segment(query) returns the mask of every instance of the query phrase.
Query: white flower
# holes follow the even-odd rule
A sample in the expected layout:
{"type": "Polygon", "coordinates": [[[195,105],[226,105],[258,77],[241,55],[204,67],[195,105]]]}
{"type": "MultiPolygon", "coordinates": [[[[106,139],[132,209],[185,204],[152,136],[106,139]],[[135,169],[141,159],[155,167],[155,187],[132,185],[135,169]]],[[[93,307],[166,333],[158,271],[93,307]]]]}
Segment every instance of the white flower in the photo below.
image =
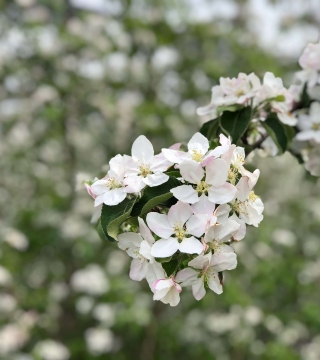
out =
{"type": "Polygon", "coordinates": [[[313,102],[310,107],[309,115],[300,115],[298,118],[298,127],[301,131],[296,135],[296,139],[300,141],[310,140],[314,140],[315,142],[320,143],[320,102],[313,102]]]}
{"type": "Polygon", "coordinates": [[[280,121],[285,124],[292,126],[296,125],[297,120],[290,112],[292,108],[294,99],[292,95],[283,85],[282,78],[276,78],[273,73],[267,72],[264,77],[263,84],[257,94],[255,98],[255,105],[257,105],[267,101],[271,106],[272,110],[276,112],[280,121]],[[282,100],[276,100],[280,98],[282,100]]]}
{"type": "Polygon", "coordinates": [[[95,197],[95,207],[103,203],[110,206],[116,205],[123,201],[126,197],[128,192],[135,192],[134,189],[127,188],[124,182],[125,176],[126,165],[130,158],[127,156],[118,155],[110,160],[110,169],[108,172],[107,176],[102,179],[96,181],[89,187],[88,185],[86,186],[89,194],[93,197],[95,197]]]}
{"type": "Polygon", "coordinates": [[[310,43],[308,44],[300,58],[299,61],[300,66],[304,69],[311,69],[319,71],[320,69],[320,42],[316,44],[310,43]]]}
{"type": "Polygon", "coordinates": [[[209,227],[205,234],[204,238],[205,244],[206,242],[207,247],[215,251],[215,253],[224,252],[229,252],[234,250],[228,245],[224,244],[224,242],[229,241],[233,234],[237,232],[240,228],[240,224],[234,220],[229,218],[229,219],[222,223],[216,224],[209,227]]]}
{"type": "Polygon", "coordinates": [[[160,279],[156,280],[152,286],[154,290],[154,293],[153,300],[159,300],[166,304],[170,304],[170,306],[177,306],[180,301],[180,297],[179,295],[182,290],[180,285],[176,283],[174,278],[170,277],[169,279],[160,279]]]}
{"type": "Polygon", "coordinates": [[[99,265],[95,264],[88,264],[85,269],[78,270],[74,272],[71,278],[71,285],[75,291],[84,292],[89,294],[98,296],[108,291],[109,289],[109,283],[107,278],[103,270],[99,265]]]}
{"type": "Polygon", "coordinates": [[[90,354],[94,356],[98,356],[102,354],[108,353],[112,350],[114,342],[114,336],[112,332],[108,329],[100,328],[90,328],[85,331],[85,339],[87,348],[90,354]]]}
{"type": "Polygon", "coordinates": [[[129,256],[133,258],[130,269],[130,273],[129,275],[132,280],[139,281],[146,277],[146,275],[149,269],[149,262],[154,264],[154,258],[151,254],[151,248],[155,240],[154,239],[149,229],[141,218],[138,218],[139,224],[139,230],[141,235],[131,232],[123,233],[118,236],[118,244],[119,248],[126,251],[129,256]]]}
{"type": "Polygon", "coordinates": [[[68,349],[62,344],[53,340],[44,340],[37,343],[34,349],[35,354],[39,357],[44,360],[66,360],[70,358],[70,353],[68,349]]]}
{"type": "Polygon", "coordinates": [[[195,253],[200,254],[203,249],[201,242],[193,236],[200,237],[205,232],[207,219],[200,215],[193,215],[190,205],[182,202],[179,202],[170,208],[168,215],[152,212],[147,215],[147,222],[150,229],[162,239],[156,241],[152,247],[151,252],[152,255],[159,258],[168,257],[174,254],[178,250],[183,253],[193,254],[195,253]]]}
{"type": "Polygon", "coordinates": [[[236,254],[231,250],[227,252],[221,252],[213,254],[210,252],[205,255],[200,255],[187,264],[191,267],[179,271],[176,277],[176,281],[181,283],[182,286],[192,286],[192,291],[196,300],[200,300],[206,295],[205,284],[207,284],[210,289],[219,294],[223,293],[222,283],[218,273],[222,271],[235,269],[237,265],[237,261],[236,254]]]}
{"type": "Polygon", "coordinates": [[[318,143],[317,145],[303,153],[304,163],[305,169],[310,172],[311,175],[316,176],[320,176],[320,146],[318,143]]]}
{"type": "Polygon", "coordinates": [[[186,161],[193,161],[204,165],[206,160],[212,157],[218,157],[229,149],[229,145],[219,146],[213,150],[209,150],[209,140],[200,133],[198,132],[194,134],[188,143],[188,152],[185,152],[173,149],[162,149],[162,152],[166,158],[171,162],[176,164],[180,164],[186,161]]]}
{"type": "Polygon", "coordinates": [[[263,218],[262,213],[264,209],[264,206],[260,198],[256,195],[252,189],[255,185],[261,172],[257,169],[252,173],[245,171],[244,175],[237,184],[238,191],[236,195],[236,199],[231,203],[231,208],[239,217],[242,220],[247,224],[257,227],[263,218]]]}
{"type": "Polygon", "coordinates": [[[216,118],[218,116],[217,112],[218,106],[226,106],[236,104],[246,104],[249,100],[255,96],[255,92],[260,88],[261,84],[259,78],[253,73],[247,75],[243,73],[239,73],[238,78],[220,78],[220,85],[212,87],[212,95],[211,102],[208,106],[197,108],[197,114],[201,116],[208,115],[212,118],[216,118]]]}
{"type": "Polygon", "coordinates": [[[178,200],[192,204],[193,204],[199,201],[199,197],[203,194],[208,197],[209,201],[220,204],[226,203],[232,200],[237,190],[235,186],[227,182],[229,167],[226,161],[222,159],[213,159],[210,163],[206,165],[206,173],[200,164],[191,161],[180,164],[180,171],[183,178],[192,185],[182,185],[170,190],[178,200]]]}
{"type": "Polygon", "coordinates": [[[154,155],[154,150],[152,144],[145,136],[141,135],[134,142],[132,146],[132,159],[128,163],[126,167],[126,173],[127,177],[125,182],[129,187],[137,192],[141,191],[146,186],[154,187],[162,184],[169,180],[169,176],[163,173],[165,171],[173,164],[165,158],[163,154],[154,155]]]}

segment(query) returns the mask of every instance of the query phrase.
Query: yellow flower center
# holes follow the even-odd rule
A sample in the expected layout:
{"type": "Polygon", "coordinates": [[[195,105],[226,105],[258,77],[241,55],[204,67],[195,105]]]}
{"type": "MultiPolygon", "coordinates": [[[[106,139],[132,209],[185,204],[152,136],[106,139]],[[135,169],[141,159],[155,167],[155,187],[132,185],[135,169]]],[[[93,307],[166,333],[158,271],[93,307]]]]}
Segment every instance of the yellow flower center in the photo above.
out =
{"type": "Polygon", "coordinates": [[[238,174],[238,169],[232,166],[231,166],[228,172],[228,180],[231,184],[235,185],[238,174]]]}
{"type": "Polygon", "coordinates": [[[192,152],[191,156],[194,161],[201,162],[202,160],[203,155],[200,151],[196,150],[192,150],[192,152]]]}
{"type": "Polygon", "coordinates": [[[318,131],[319,129],[320,131],[320,123],[313,123],[312,126],[312,130],[318,131]]]}
{"type": "Polygon", "coordinates": [[[255,201],[260,197],[258,196],[253,192],[255,191],[251,191],[249,195],[249,199],[254,202],[255,201]]]}
{"type": "Polygon", "coordinates": [[[174,228],[174,233],[179,242],[180,242],[185,238],[186,230],[182,227],[184,226],[179,225],[174,228]]]}
{"type": "Polygon", "coordinates": [[[107,184],[106,182],[106,186],[110,188],[110,190],[116,189],[117,188],[121,188],[122,186],[116,179],[112,177],[113,178],[109,178],[107,184]]]}
{"type": "Polygon", "coordinates": [[[152,174],[152,171],[151,171],[149,166],[147,165],[141,164],[139,168],[140,171],[140,175],[143,177],[147,177],[147,175],[152,174]]]}
{"type": "Polygon", "coordinates": [[[202,181],[197,185],[196,190],[199,193],[206,193],[210,187],[211,185],[208,184],[204,181],[202,181]]]}

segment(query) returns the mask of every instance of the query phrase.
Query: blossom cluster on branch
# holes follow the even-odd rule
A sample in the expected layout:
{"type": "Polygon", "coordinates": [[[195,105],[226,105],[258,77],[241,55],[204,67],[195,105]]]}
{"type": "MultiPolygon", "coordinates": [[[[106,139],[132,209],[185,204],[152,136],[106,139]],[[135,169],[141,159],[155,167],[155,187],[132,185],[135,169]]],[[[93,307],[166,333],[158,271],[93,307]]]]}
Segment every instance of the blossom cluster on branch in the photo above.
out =
{"type": "Polygon", "coordinates": [[[126,251],[133,259],[131,264],[130,275],[131,279],[138,281],[146,278],[154,295],[154,299],[174,306],[179,303],[182,287],[191,286],[194,297],[198,300],[203,299],[207,287],[218,294],[222,293],[222,271],[234,269],[237,265],[237,258],[230,243],[244,239],[247,225],[257,226],[263,218],[263,203],[253,190],[260,173],[258,169],[252,173],[244,168],[245,153],[243,148],[232,144],[229,138],[221,134],[219,145],[210,144],[207,138],[200,133],[196,133],[189,142],[186,151],[180,150],[180,144],[176,144],[155,156],[151,141],[142,135],[132,144],[132,156],[118,155],[109,161],[110,169],[105,177],[86,185],[88,192],[95,200],[95,206],[103,205],[101,217],[101,226],[107,237],[112,237],[117,240],[119,248],[126,251]],[[116,222],[116,228],[112,225],[116,222]]]}
{"type": "Polygon", "coordinates": [[[263,218],[264,205],[253,189],[260,175],[259,169],[252,173],[244,168],[245,155],[256,149],[272,149],[272,155],[280,154],[290,150],[312,175],[320,175],[320,43],[307,45],[299,61],[303,70],[295,74],[295,83],[288,89],[283,86],[283,81],[267,71],[262,81],[254,74],[247,75],[240,72],[237,78],[221,78],[219,85],[213,87],[211,103],[207,106],[196,109],[198,114],[210,118],[189,141],[185,152],[180,144],[175,144],[155,155],[151,142],[142,134],[133,144],[131,156],[119,154],[109,161],[110,169],[105,177],[86,184],[88,192],[95,200],[95,206],[103,205],[97,231],[111,241],[118,241],[119,248],[125,250],[133,258],[130,271],[131,279],[139,281],[146,277],[155,299],[174,306],[180,302],[179,295],[183,287],[191,287],[195,299],[202,300],[208,288],[218,294],[222,293],[223,271],[234,269],[237,265],[237,259],[231,244],[244,238],[247,225],[258,226],[263,218]]]}

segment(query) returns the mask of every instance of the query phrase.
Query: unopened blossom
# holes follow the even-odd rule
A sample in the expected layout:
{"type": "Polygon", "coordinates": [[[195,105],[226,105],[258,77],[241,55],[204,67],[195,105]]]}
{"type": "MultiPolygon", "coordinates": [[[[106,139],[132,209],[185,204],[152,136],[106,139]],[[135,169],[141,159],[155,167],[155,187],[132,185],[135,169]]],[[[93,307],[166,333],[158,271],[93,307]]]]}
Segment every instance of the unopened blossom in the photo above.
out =
{"type": "Polygon", "coordinates": [[[153,284],[152,286],[154,290],[154,293],[153,300],[159,300],[166,304],[168,304],[171,306],[177,306],[180,301],[180,293],[182,290],[181,286],[177,283],[173,277],[169,277],[171,278],[165,279],[166,278],[156,280],[153,284]]]}
{"type": "Polygon", "coordinates": [[[189,267],[179,271],[176,277],[176,281],[180,283],[182,287],[187,286],[192,286],[192,292],[196,300],[200,300],[206,295],[205,284],[213,291],[219,295],[223,292],[222,282],[219,277],[219,272],[227,270],[232,270],[236,268],[237,262],[236,254],[230,249],[228,251],[215,253],[213,255],[210,251],[207,255],[200,255],[188,263],[189,267]]]}
{"type": "Polygon", "coordinates": [[[110,169],[107,174],[104,178],[96,181],[90,186],[86,186],[88,191],[91,196],[95,198],[95,207],[103,203],[110,206],[116,205],[123,201],[126,197],[128,192],[134,192],[134,190],[128,188],[125,182],[125,176],[126,166],[130,158],[127,156],[118,155],[110,160],[110,169]]]}
{"type": "Polygon", "coordinates": [[[259,78],[252,72],[249,76],[243,73],[239,73],[238,78],[220,78],[220,85],[214,86],[212,89],[212,95],[211,102],[208,106],[197,108],[197,114],[201,116],[208,115],[212,118],[216,118],[218,116],[217,109],[221,106],[226,106],[236,104],[240,104],[242,105],[248,103],[249,100],[255,96],[255,92],[261,86],[259,78]]]}
{"type": "Polygon", "coordinates": [[[198,132],[194,134],[188,143],[188,152],[185,152],[169,148],[170,149],[162,149],[162,152],[166,159],[173,163],[178,164],[187,161],[193,161],[205,165],[206,160],[212,157],[218,157],[227,151],[230,145],[218,146],[213,150],[209,150],[209,140],[204,136],[198,132]]]}
{"type": "Polygon", "coordinates": [[[260,170],[256,170],[252,173],[246,171],[244,175],[237,184],[238,191],[236,195],[236,199],[230,204],[232,209],[238,216],[241,219],[247,224],[257,227],[263,218],[262,213],[264,209],[264,206],[260,198],[256,195],[252,189],[255,185],[258,179],[260,174],[260,170]]]}
{"type": "Polygon", "coordinates": [[[276,112],[279,119],[282,123],[292,126],[296,125],[297,121],[296,117],[290,113],[293,105],[293,96],[283,85],[282,78],[276,78],[272,72],[268,72],[264,75],[263,84],[257,93],[257,95],[255,98],[255,105],[266,103],[270,104],[272,111],[276,112]]]}
{"type": "Polygon", "coordinates": [[[303,114],[298,117],[298,127],[300,131],[296,136],[296,139],[300,141],[313,140],[318,143],[320,143],[320,102],[313,102],[310,107],[309,115],[303,114]]]}
{"type": "Polygon", "coordinates": [[[171,191],[176,198],[181,201],[193,204],[199,201],[199,197],[204,194],[213,203],[223,204],[231,201],[234,197],[237,190],[235,186],[227,182],[229,167],[226,161],[222,159],[214,159],[206,165],[206,169],[204,170],[201,165],[191,161],[180,164],[180,171],[183,179],[187,181],[190,185],[182,185],[172,189],[171,191]]]}
{"type": "Polygon", "coordinates": [[[126,178],[125,182],[129,187],[137,192],[141,191],[146,186],[154,187],[162,184],[169,180],[169,176],[164,173],[173,163],[166,159],[163,154],[154,155],[154,150],[152,144],[145,136],[141,135],[135,141],[132,146],[132,157],[126,166],[126,178]]]}
{"type": "Polygon", "coordinates": [[[154,258],[151,254],[151,248],[155,240],[151,233],[149,229],[141,218],[138,218],[139,224],[139,231],[141,235],[132,232],[128,232],[118,235],[118,244],[119,248],[126,251],[129,256],[133,258],[130,269],[130,273],[129,275],[132,280],[140,281],[145,278],[147,273],[149,269],[149,261],[151,265],[154,261],[154,258]]]}
{"type": "Polygon", "coordinates": [[[195,253],[200,254],[203,249],[201,242],[195,237],[199,237],[205,233],[207,219],[200,215],[194,215],[190,205],[182,202],[179,202],[170,208],[168,215],[152,212],[147,215],[147,224],[152,231],[162,239],[156,241],[152,247],[151,252],[152,256],[159,258],[168,257],[179,251],[183,253],[193,254],[195,253]]]}

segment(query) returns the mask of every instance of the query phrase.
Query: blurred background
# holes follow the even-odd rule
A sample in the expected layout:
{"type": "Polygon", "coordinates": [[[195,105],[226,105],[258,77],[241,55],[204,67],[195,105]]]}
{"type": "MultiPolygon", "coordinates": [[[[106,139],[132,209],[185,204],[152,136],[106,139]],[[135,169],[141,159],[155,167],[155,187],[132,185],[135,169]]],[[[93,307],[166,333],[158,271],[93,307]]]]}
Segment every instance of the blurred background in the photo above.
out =
{"type": "Polygon", "coordinates": [[[286,85],[290,85],[294,71],[298,70],[297,60],[306,43],[318,41],[320,21],[320,0],[70,0],[1,0],[0,5],[0,304],[0,360],[89,360],[98,359],[169,360],[178,359],[249,360],[253,359],[320,360],[320,184],[318,179],[306,176],[305,172],[289,154],[276,158],[264,158],[255,154],[248,169],[260,168],[262,172],[256,191],[265,202],[265,219],[258,229],[250,228],[245,239],[235,246],[239,263],[237,269],[226,274],[224,293],[219,296],[211,292],[198,303],[186,289],[182,294],[180,306],[173,308],[154,301],[145,281],[138,283],[128,279],[130,258],[113,243],[102,242],[90,222],[93,211],[93,201],[83,189],[82,181],[100,175],[109,159],[117,153],[130,153],[131,144],[138,135],[145,134],[153,143],[157,151],[178,141],[187,141],[199,128],[203,119],[196,117],[195,108],[210,103],[210,88],[217,83],[220,76],[231,77],[241,72],[263,74],[268,70],[283,78],[286,85]]]}

